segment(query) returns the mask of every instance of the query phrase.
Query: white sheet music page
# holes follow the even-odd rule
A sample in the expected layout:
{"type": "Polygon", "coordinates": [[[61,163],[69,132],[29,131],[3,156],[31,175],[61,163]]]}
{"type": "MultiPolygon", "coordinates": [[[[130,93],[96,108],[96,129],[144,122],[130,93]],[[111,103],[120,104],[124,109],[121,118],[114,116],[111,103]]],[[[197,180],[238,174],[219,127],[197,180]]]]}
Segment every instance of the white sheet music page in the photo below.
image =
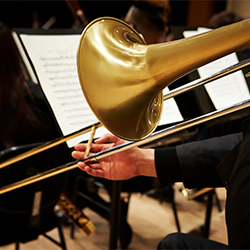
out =
{"type": "MultiPolygon", "coordinates": [[[[41,86],[50,104],[59,125],[64,136],[98,122],[86,101],[84,96],[78,79],[76,59],[77,48],[79,43],[80,35],[28,35],[24,34],[20,36],[22,40],[34,66],[41,86]]],[[[68,147],[72,147],[81,141],[89,139],[89,133],[80,136],[67,141],[68,147]]],[[[99,130],[95,133],[99,134],[99,130]]]]}
{"type": "MultiPolygon", "coordinates": [[[[173,123],[179,122],[183,121],[183,118],[175,101],[174,98],[171,98],[163,102],[163,107],[162,116],[159,125],[161,125],[173,123]]],[[[169,88],[167,86],[163,91],[163,95],[165,95],[169,92],[169,88]]]]}
{"type": "MultiPolygon", "coordinates": [[[[243,73],[241,70],[207,84],[204,86],[214,105],[216,109],[220,109],[244,100],[249,98],[249,90],[243,73]]],[[[200,77],[207,77],[224,69],[230,66],[239,62],[236,53],[233,53],[212,62],[197,69],[198,73],[199,73],[200,77]]],[[[184,36],[186,37],[198,34],[204,32],[208,31],[211,29],[202,28],[198,28],[197,31],[187,31],[183,32],[184,36]]]]}

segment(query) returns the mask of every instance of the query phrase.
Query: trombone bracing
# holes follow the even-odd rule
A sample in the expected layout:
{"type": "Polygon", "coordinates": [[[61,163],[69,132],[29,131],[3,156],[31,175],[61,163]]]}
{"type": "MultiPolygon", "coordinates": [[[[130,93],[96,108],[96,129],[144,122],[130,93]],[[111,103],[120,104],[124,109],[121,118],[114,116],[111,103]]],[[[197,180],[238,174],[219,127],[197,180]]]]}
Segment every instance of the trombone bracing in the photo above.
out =
{"type": "MultiPolygon", "coordinates": [[[[89,156],[84,161],[96,161],[111,155],[137,146],[141,146],[154,141],[189,128],[234,112],[250,107],[250,99],[235,104],[230,106],[175,125],[157,132],[153,133],[159,122],[163,100],[168,99],[241,69],[250,65],[250,59],[240,62],[206,78],[200,79],[173,90],[163,97],[162,90],[172,82],[184,75],[201,66],[228,54],[250,46],[250,19],[230,25],[189,38],[182,39],[164,44],[147,45],[138,33],[124,22],[115,18],[103,17],[95,20],[88,25],[83,32],[79,44],[77,58],[78,74],[83,92],[88,103],[100,122],[89,126],[72,134],[44,144],[0,164],[0,168],[2,168],[55,146],[81,134],[90,132],[93,126],[97,128],[103,125],[111,132],[120,137],[129,140],[127,143],[89,156]],[[192,53],[197,49],[199,53],[192,53]],[[127,127],[127,122],[132,125],[127,127]]],[[[0,188],[0,194],[4,193],[58,174],[77,168],[78,161],[74,161],[4,187],[0,188]]]]}
{"type": "MultiPolygon", "coordinates": [[[[165,129],[154,133],[148,137],[142,140],[138,141],[130,141],[126,143],[104,151],[91,155],[82,161],[97,161],[103,158],[129,149],[133,147],[140,146],[154,141],[178,132],[189,128],[212,120],[225,115],[250,107],[250,99],[245,100],[236,104],[220,110],[212,112],[196,118],[181,123],[165,129]]],[[[8,185],[4,187],[0,188],[0,194],[2,194],[24,186],[50,177],[77,168],[77,164],[78,160],[77,161],[54,168],[38,174],[29,178],[22,180],[13,184],[8,185]]]]}

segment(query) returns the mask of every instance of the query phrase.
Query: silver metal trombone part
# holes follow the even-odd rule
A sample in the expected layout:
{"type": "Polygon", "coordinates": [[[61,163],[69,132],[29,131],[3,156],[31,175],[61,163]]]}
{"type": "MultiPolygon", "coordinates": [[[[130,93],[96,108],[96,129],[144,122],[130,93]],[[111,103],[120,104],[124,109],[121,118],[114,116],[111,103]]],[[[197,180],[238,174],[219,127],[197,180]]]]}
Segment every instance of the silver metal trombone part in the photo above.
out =
{"type": "MultiPolygon", "coordinates": [[[[163,97],[164,101],[171,98],[183,93],[190,91],[195,88],[199,86],[201,86],[213,81],[242,69],[250,65],[250,59],[246,59],[229,67],[222,70],[216,73],[204,78],[198,79],[194,81],[184,85],[171,91],[170,91],[163,97]]],[[[96,123],[76,132],[70,134],[64,137],[48,142],[37,147],[24,153],[5,161],[6,162],[0,163],[0,169],[12,164],[20,160],[24,159],[58,145],[65,142],[70,139],[74,138],[80,135],[91,131],[92,127],[94,126],[97,128],[102,126],[102,124],[100,123],[96,123]]]]}
{"type": "MultiPolygon", "coordinates": [[[[82,161],[89,162],[98,161],[103,158],[130,149],[134,147],[143,145],[154,141],[170,135],[192,127],[212,120],[231,113],[245,109],[250,107],[250,99],[237,103],[226,108],[215,111],[187,121],[181,123],[162,130],[154,133],[145,139],[138,141],[130,141],[126,143],[110,149],[91,155],[82,161]]],[[[70,170],[77,168],[77,160],[75,162],[57,167],[31,177],[9,185],[0,188],[0,194],[2,194],[33,183],[70,170]]]]}

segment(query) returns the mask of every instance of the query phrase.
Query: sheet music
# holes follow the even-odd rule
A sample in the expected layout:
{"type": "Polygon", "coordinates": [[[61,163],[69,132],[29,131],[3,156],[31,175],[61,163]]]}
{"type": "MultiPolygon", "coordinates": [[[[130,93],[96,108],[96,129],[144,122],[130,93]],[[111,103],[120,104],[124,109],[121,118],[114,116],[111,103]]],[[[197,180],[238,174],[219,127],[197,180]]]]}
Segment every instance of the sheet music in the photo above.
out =
{"type": "MultiPolygon", "coordinates": [[[[94,116],[85,99],[78,79],[76,63],[76,54],[79,41],[80,35],[50,35],[46,36],[38,35],[25,35],[20,35],[20,36],[25,45],[27,51],[35,68],[41,86],[51,106],[63,134],[63,135],[67,135],[78,130],[98,122],[97,118],[94,116]]],[[[88,140],[88,134],[83,135],[67,141],[68,146],[72,147],[83,140],[88,140]]]]}
{"type": "MultiPolygon", "coordinates": [[[[172,123],[179,122],[183,121],[183,118],[175,101],[174,98],[167,99],[169,100],[164,101],[163,106],[163,110],[161,119],[159,125],[169,124],[172,123]]],[[[167,86],[163,91],[163,95],[165,95],[169,92],[169,88],[167,86]]]]}
{"type": "Polygon", "coordinates": [[[12,31],[12,35],[18,48],[20,54],[23,61],[25,65],[30,78],[34,83],[38,83],[38,81],[30,64],[28,60],[28,58],[20,41],[16,32],[12,31]]]}
{"type": "MultiPolygon", "coordinates": [[[[80,35],[33,35],[21,34],[20,36],[34,66],[41,86],[50,104],[59,125],[64,136],[91,125],[98,121],[86,101],[79,82],[77,71],[77,66],[76,59],[77,51],[80,35]]],[[[164,110],[160,124],[163,124],[182,121],[183,119],[179,111],[178,107],[173,98],[164,102],[164,110]]],[[[88,140],[90,133],[86,133],[86,134],[79,136],[68,141],[67,142],[68,147],[72,147],[81,141],[88,140]]],[[[95,138],[99,137],[108,131],[103,127],[97,129],[95,136],[95,138]]]]}
{"type": "MultiPolygon", "coordinates": [[[[220,109],[244,100],[249,98],[249,91],[244,75],[241,70],[221,78],[212,82],[207,84],[204,86],[214,105],[216,109],[220,109]]],[[[224,69],[238,62],[239,61],[235,52],[212,62],[197,69],[198,73],[199,73],[200,77],[207,77],[224,69]]],[[[184,31],[183,34],[186,37],[192,36],[204,32],[211,30],[209,29],[200,27],[195,31],[184,31]]]]}

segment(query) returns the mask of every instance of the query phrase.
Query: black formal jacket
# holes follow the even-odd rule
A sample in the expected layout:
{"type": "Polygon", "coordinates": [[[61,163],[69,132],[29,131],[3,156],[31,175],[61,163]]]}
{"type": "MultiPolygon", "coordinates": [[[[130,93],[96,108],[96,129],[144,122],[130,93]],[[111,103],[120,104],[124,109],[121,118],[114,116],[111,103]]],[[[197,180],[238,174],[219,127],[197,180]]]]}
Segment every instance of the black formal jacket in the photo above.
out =
{"type": "Polygon", "coordinates": [[[190,142],[176,147],[166,148],[160,148],[155,150],[155,159],[157,175],[160,182],[164,184],[171,182],[184,182],[185,187],[189,188],[200,187],[220,187],[225,186],[225,178],[223,178],[218,174],[220,173],[226,172],[220,169],[218,172],[218,165],[222,160],[242,139],[242,132],[225,136],[208,139],[200,141],[190,142]]]}

